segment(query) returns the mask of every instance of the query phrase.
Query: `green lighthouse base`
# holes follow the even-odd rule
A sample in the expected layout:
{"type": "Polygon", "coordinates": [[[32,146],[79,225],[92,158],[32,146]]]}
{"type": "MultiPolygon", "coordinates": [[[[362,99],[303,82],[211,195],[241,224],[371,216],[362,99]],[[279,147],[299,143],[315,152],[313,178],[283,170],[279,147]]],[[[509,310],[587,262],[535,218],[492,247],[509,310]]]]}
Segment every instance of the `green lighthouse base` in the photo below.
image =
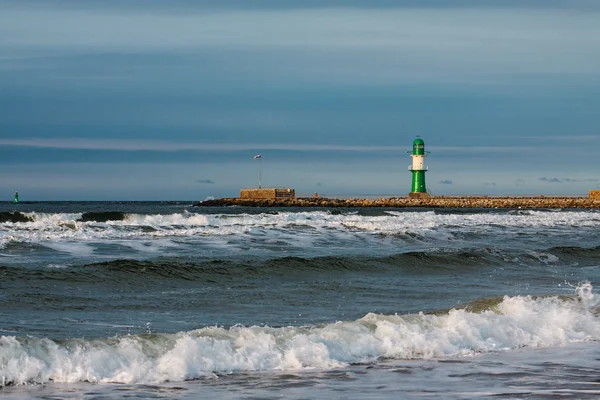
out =
{"type": "Polygon", "coordinates": [[[425,192],[411,192],[408,194],[409,198],[429,198],[431,197],[429,193],[425,192]]]}

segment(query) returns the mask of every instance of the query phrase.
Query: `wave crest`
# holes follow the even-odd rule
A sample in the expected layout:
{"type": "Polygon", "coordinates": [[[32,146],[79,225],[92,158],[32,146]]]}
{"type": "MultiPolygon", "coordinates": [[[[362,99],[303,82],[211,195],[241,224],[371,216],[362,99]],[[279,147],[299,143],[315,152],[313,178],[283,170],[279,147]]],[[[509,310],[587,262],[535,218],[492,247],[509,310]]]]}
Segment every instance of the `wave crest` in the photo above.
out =
{"type": "Polygon", "coordinates": [[[584,291],[587,303],[578,298],[562,299],[558,297],[504,297],[494,308],[475,312],[455,308],[444,314],[381,315],[370,313],[355,321],[343,321],[320,326],[294,327],[210,327],[174,334],[155,334],[133,335],[94,340],[74,339],[59,341],[43,338],[0,336],[0,374],[5,384],[88,381],[93,382],[150,383],[196,379],[218,374],[228,374],[247,371],[274,371],[339,368],[352,363],[374,362],[381,358],[406,359],[423,359],[468,356],[480,353],[505,351],[516,348],[558,346],[577,341],[600,340],[600,323],[595,310],[590,310],[590,304],[598,305],[590,286],[584,291]]]}

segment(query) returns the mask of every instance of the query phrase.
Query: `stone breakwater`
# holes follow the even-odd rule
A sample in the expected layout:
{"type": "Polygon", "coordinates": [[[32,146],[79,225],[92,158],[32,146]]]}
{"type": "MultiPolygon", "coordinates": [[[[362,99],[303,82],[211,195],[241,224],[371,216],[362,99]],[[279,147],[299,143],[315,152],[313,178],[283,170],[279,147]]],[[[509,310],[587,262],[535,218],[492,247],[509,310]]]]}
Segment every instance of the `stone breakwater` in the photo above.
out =
{"type": "Polygon", "coordinates": [[[405,208],[413,207],[422,208],[487,208],[524,209],[600,209],[600,199],[583,197],[454,197],[439,196],[427,198],[407,198],[403,197],[395,198],[363,199],[304,198],[284,199],[253,199],[225,198],[203,201],[194,205],[199,206],[236,206],[259,207],[314,207],[347,208],[380,207],[405,208]]]}

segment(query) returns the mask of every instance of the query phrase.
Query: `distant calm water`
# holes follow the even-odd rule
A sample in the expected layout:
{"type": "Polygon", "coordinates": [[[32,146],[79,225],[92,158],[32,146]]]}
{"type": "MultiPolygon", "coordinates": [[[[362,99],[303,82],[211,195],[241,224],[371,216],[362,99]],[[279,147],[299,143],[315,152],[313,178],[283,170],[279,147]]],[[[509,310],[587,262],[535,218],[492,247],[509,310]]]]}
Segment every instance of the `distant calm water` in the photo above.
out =
{"type": "Polygon", "coordinates": [[[17,204],[0,203],[0,386],[0,397],[12,399],[39,398],[95,399],[146,398],[279,398],[534,399],[561,398],[592,399],[600,398],[600,300],[593,288],[600,280],[600,211],[352,209],[195,208],[188,202],[42,202],[17,204]]]}

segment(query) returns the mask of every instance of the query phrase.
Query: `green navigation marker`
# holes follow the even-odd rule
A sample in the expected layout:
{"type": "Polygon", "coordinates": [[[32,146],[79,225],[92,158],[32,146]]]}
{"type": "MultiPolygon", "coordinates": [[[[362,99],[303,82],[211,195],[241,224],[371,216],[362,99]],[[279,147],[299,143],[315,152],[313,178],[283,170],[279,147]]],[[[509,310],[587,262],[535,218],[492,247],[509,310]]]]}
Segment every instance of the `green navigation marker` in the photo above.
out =
{"type": "Polygon", "coordinates": [[[424,165],[424,159],[429,152],[425,151],[424,141],[420,138],[416,138],[413,143],[413,151],[408,153],[412,155],[412,166],[409,166],[409,169],[412,173],[412,184],[409,196],[414,197],[423,197],[428,196],[425,181],[425,173],[428,169],[424,165]]]}
{"type": "Polygon", "coordinates": [[[18,203],[19,201],[19,195],[17,191],[15,191],[14,198],[14,203],[18,203]]]}

